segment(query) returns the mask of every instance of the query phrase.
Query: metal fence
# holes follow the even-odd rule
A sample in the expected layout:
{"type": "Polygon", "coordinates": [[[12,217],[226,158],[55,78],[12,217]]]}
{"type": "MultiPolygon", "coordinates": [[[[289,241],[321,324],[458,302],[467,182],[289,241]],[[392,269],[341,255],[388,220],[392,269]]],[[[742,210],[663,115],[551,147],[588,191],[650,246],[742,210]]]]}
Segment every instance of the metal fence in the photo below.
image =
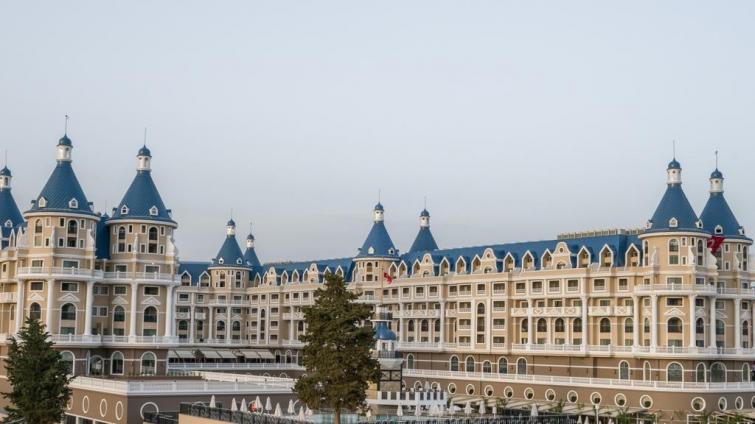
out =
{"type": "Polygon", "coordinates": [[[255,413],[238,411],[232,411],[228,409],[220,408],[214,408],[203,405],[196,405],[188,403],[181,403],[180,410],[181,414],[238,424],[302,424],[302,422],[294,418],[286,417],[277,417],[272,415],[255,413]]]}
{"type": "Polygon", "coordinates": [[[359,424],[463,424],[576,424],[579,418],[575,416],[556,414],[544,414],[534,417],[520,414],[518,415],[509,415],[490,417],[447,417],[441,418],[425,417],[393,417],[386,419],[379,418],[367,421],[359,421],[359,424]]]}

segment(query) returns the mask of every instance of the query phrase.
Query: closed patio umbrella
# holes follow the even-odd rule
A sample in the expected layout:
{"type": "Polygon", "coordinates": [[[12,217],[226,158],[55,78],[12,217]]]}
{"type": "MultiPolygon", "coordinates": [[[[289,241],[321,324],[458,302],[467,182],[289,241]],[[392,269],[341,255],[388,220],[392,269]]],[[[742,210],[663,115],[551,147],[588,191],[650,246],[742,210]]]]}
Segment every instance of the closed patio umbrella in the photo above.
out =
{"type": "Polygon", "coordinates": [[[401,404],[399,404],[397,408],[396,415],[400,417],[403,416],[403,409],[401,404]]]}
{"type": "Polygon", "coordinates": [[[254,409],[257,413],[258,412],[262,409],[263,405],[259,396],[257,396],[254,402],[254,409]]]}
{"type": "Polygon", "coordinates": [[[289,399],[288,407],[287,409],[287,413],[291,415],[295,414],[295,411],[293,401],[292,399],[289,399]]]}
{"type": "Polygon", "coordinates": [[[464,410],[465,415],[471,415],[472,411],[471,403],[468,400],[465,405],[464,410]]]}
{"type": "Polygon", "coordinates": [[[480,403],[479,407],[479,411],[478,411],[480,415],[485,415],[486,413],[486,408],[484,400],[481,400],[480,403]]]}
{"type": "Polygon", "coordinates": [[[274,414],[274,416],[278,417],[282,417],[282,411],[279,403],[276,403],[274,414]]]}
{"type": "Polygon", "coordinates": [[[530,416],[533,417],[537,417],[538,415],[538,410],[536,404],[533,403],[532,406],[531,412],[530,416]]]}
{"type": "Polygon", "coordinates": [[[212,395],[210,400],[209,407],[211,408],[215,408],[216,406],[216,404],[215,395],[212,395]]]}
{"type": "Polygon", "coordinates": [[[306,419],[305,414],[304,407],[300,406],[299,409],[298,417],[297,417],[299,421],[305,421],[306,419]]]}
{"type": "Polygon", "coordinates": [[[232,398],[231,409],[231,411],[238,411],[238,407],[235,398],[232,398]]]}
{"type": "Polygon", "coordinates": [[[273,409],[270,397],[268,396],[266,399],[265,405],[265,409],[268,413],[272,411],[273,409]]]}
{"type": "Polygon", "coordinates": [[[248,408],[246,403],[245,398],[242,398],[241,404],[239,409],[244,412],[248,412],[248,408]]]}

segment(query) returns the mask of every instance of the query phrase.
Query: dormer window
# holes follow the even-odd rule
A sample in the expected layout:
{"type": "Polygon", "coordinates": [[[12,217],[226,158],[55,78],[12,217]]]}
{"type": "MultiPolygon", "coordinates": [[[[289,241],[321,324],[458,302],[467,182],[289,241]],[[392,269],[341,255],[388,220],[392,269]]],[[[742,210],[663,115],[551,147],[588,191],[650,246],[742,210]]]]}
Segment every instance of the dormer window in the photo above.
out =
{"type": "Polygon", "coordinates": [[[123,215],[127,215],[129,212],[129,208],[125,205],[123,205],[121,209],[121,214],[123,215]]]}
{"type": "Polygon", "coordinates": [[[717,234],[723,234],[723,229],[721,225],[717,225],[714,229],[714,233],[717,234]]]}
{"type": "Polygon", "coordinates": [[[78,208],[78,201],[74,198],[72,198],[69,202],[69,208],[76,209],[78,208]]]}
{"type": "Polygon", "coordinates": [[[46,198],[42,197],[41,197],[38,202],[38,206],[41,208],[47,207],[46,206],[47,202],[46,198]]]}
{"type": "Polygon", "coordinates": [[[238,258],[236,261],[236,263],[240,265],[241,263],[242,265],[242,259],[238,258]]]}
{"type": "Polygon", "coordinates": [[[678,225],[678,220],[674,217],[672,217],[669,221],[669,227],[672,228],[676,228],[678,225]]]}
{"type": "Polygon", "coordinates": [[[702,220],[697,220],[696,223],[696,227],[699,229],[703,228],[703,224],[702,220]]]}
{"type": "Polygon", "coordinates": [[[740,235],[744,236],[745,234],[745,228],[743,227],[739,227],[738,231],[739,235],[740,235]]]}
{"type": "Polygon", "coordinates": [[[394,255],[395,253],[395,249],[391,248],[388,251],[388,252],[390,255],[394,255]]]}
{"type": "Polygon", "coordinates": [[[652,228],[652,221],[648,220],[646,224],[646,229],[648,229],[648,230],[652,228]]]}
{"type": "Polygon", "coordinates": [[[223,258],[219,258],[218,261],[219,264],[223,264],[224,263],[224,259],[223,258]]]}
{"type": "Polygon", "coordinates": [[[157,216],[158,214],[158,209],[156,206],[152,206],[149,210],[149,215],[152,216],[157,216]]]}
{"type": "Polygon", "coordinates": [[[11,220],[10,219],[5,221],[4,226],[7,228],[11,228],[13,225],[11,220]]]}
{"type": "Polygon", "coordinates": [[[374,255],[374,249],[371,245],[368,249],[368,254],[372,255],[373,253],[374,255]]]}

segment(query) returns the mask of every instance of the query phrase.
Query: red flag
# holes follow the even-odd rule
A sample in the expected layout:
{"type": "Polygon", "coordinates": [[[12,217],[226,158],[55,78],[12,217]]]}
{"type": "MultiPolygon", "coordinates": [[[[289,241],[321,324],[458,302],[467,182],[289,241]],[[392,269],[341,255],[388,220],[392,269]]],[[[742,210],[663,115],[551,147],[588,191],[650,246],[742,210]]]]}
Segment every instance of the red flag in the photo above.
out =
{"type": "Polygon", "coordinates": [[[707,246],[710,250],[712,254],[715,254],[719,249],[721,245],[724,240],[724,236],[713,236],[707,241],[707,246]]]}
{"type": "Polygon", "coordinates": [[[385,278],[389,285],[390,284],[393,282],[393,278],[386,272],[385,271],[383,277],[385,278]]]}

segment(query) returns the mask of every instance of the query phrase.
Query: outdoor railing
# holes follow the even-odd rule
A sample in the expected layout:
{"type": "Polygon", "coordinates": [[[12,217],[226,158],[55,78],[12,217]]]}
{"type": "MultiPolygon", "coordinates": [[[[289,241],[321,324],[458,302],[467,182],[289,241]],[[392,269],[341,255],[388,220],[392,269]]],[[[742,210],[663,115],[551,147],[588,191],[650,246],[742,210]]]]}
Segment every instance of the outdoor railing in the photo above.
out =
{"type": "Polygon", "coordinates": [[[220,421],[239,424],[300,424],[304,422],[292,417],[277,417],[273,415],[238,411],[233,411],[229,409],[209,407],[204,405],[185,403],[181,403],[180,408],[180,414],[220,421]]]}

